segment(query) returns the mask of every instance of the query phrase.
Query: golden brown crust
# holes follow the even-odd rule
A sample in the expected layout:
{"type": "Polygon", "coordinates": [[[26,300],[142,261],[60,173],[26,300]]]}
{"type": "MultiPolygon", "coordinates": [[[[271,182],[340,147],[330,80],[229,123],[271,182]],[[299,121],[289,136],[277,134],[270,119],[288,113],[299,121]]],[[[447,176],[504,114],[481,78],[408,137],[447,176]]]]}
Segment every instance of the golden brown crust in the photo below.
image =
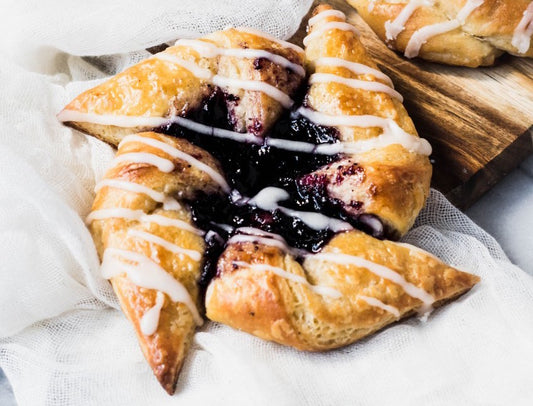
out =
{"type": "MultiPolygon", "coordinates": [[[[472,12],[463,26],[443,34],[432,37],[422,46],[419,55],[423,59],[446,64],[473,67],[492,65],[497,57],[506,52],[519,56],[533,57],[533,43],[525,53],[520,53],[512,44],[513,34],[531,0],[485,0],[482,5],[472,12]]],[[[395,40],[386,40],[385,22],[394,20],[409,1],[392,2],[383,0],[347,0],[379,36],[384,41],[391,47],[399,51],[404,52],[409,41],[414,32],[425,26],[445,22],[455,18],[462,7],[466,4],[466,0],[436,1],[432,7],[419,7],[405,25],[405,30],[401,32],[395,40]],[[368,9],[372,3],[374,8],[368,9]]]]}
{"type": "MultiPolygon", "coordinates": [[[[156,55],[129,68],[98,86],[81,94],[67,105],[59,117],[66,111],[103,115],[137,117],[168,117],[176,115],[185,116],[196,109],[215,91],[216,87],[207,80],[196,77],[194,73],[182,66],[172,61],[160,59],[156,55]]],[[[304,78],[293,71],[261,58],[245,58],[223,55],[204,57],[191,47],[183,45],[175,45],[160,53],[189,62],[216,75],[237,79],[263,81],[290,95],[294,93],[304,78]]],[[[233,96],[227,102],[231,124],[236,132],[251,132],[257,135],[262,135],[272,126],[282,109],[280,103],[262,92],[245,90],[231,87],[224,87],[222,91],[233,96]]],[[[234,29],[229,29],[211,34],[201,39],[220,48],[255,49],[262,49],[284,57],[294,63],[303,65],[303,55],[293,49],[284,47],[278,43],[256,35],[234,29]]],[[[147,131],[148,127],[122,127],[79,121],[67,121],[66,124],[95,136],[113,145],[117,145],[124,136],[133,132],[147,131]]]]}
{"type": "MultiPolygon", "coordinates": [[[[134,326],[141,348],[154,373],[167,392],[172,393],[187,350],[190,345],[195,327],[195,322],[191,313],[185,304],[173,302],[166,296],[156,332],[149,336],[143,334],[140,325],[142,316],[155,305],[156,291],[135,285],[125,273],[112,278],[112,284],[121,304],[122,309],[134,326]]],[[[106,248],[112,247],[140,253],[155,261],[185,287],[193,299],[198,305],[199,292],[197,281],[199,277],[201,262],[194,260],[187,256],[174,253],[161,246],[135,237],[127,233],[133,230],[147,232],[186,249],[193,250],[202,254],[204,250],[204,241],[202,237],[190,231],[172,226],[165,226],[143,220],[132,220],[118,217],[92,221],[90,229],[101,259],[106,248]]],[[[211,190],[214,194],[218,187],[206,174],[192,167],[185,162],[172,157],[160,150],[135,141],[122,144],[116,156],[134,152],[148,152],[173,161],[175,168],[171,173],[162,173],[155,166],[128,162],[122,162],[109,169],[104,178],[131,182],[149,187],[155,190],[177,198],[191,197],[200,190],[211,190]]],[[[147,195],[107,186],[98,192],[91,211],[116,208],[124,208],[181,220],[193,225],[188,209],[166,210],[147,195]]],[[[186,141],[154,133],[141,133],[139,136],[164,142],[194,156],[214,169],[219,170],[218,164],[209,154],[186,141]]]]}
{"type": "MultiPolygon", "coordinates": [[[[346,345],[366,336],[399,319],[408,316],[421,307],[422,302],[406,293],[401,286],[387,279],[378,276],[366,268],[353,265],[345,266],[329,261],[320,261],[309,256],[301,265],[290,255],[276,248],[250,242],[229,245],[218,264],[218,277],[211,282],[206,297],[206,311],[207,317],[262,338],[307,351],[326,350],[346,345]],[[339,298],[326,297],[314,292],[304,284],[287,279],[270,272],[234,265],[240,261],[255,264],[267,264],[281,268],[290,273],[305,277],[310,283],[335,289],[343,295],[339,298]],[[400,314],[398,319],[393,313],[363,301],[360,296],[375,298],[387,305],[396,307],[400,314]]],[[[323,253],[340,253],[357,256],[388,267],[402,276],[406,281],[431,294],[439,305],[465,292],[479,281],[478,277],[449,267],[433,256],[421,250],[404,246],[393,242],[377,240],[359,231],[338,234],[324,249],[323,253]]]]}
{"type": "MultiPolygon", "coordinates": [[[[391,145],[385,148],[375,149],[349,158],[343,162],[318,170],[315,174],[329,173],[330,182],[328,188],[329,196],[347,203],[357,204],[357,211],[379,217],[392,234],[399,237],[408,231],[425,202],[429,193],[432,169],[428,157],[413,153],[398,145],[391,145]],[[348,163],[357,163],[362,170],[353,176],[342,176],[348,163]],[[334,181],[341,178],[340,182],[334,181]]],[[[329,82],[311,84],[306,99],[307,105],[317,111],[331,115],[373,115],[394,120],[406,132],[413,135],[418,134],[407,112],[400,101],[386,93],[353,88],[343,84],[329,82]]],[[[356,34],[350,31],[338,30],[328,30],[324,34],[310,40],[305,50],[307,59],[313,72],[333,74],[348,78],[386,82],[369,74],[357,75],[344,67],[334,66],[323,66],[315,67],[313,62],[322,57],[334,57],[369,66],[378,70],[377,65],[367,53],[356,34]]],[[[382,133],[383,129],[377,127],[367,128],[348,126],[337,126],[342,141],[356,141],[374,138],[382,133]]],[[[334,21],[341,21],[339,17],[332,16],[322,19],[313,26],[311,31],[320,29],[321,25],[334,21]]],[[[332,7],[321,4],[314,12],[315,15],[332,7]]]]}

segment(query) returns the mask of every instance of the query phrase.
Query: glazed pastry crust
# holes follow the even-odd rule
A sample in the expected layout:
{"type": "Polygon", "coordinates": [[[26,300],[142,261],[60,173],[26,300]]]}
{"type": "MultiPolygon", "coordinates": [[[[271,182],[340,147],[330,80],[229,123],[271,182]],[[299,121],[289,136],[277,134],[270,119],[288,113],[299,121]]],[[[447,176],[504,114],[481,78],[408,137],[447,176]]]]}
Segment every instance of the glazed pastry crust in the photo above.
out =
{"type": "MultiPolygon", "coordinates": [[[[218,263],[218,277],[211,282],[206,295],[206,316],[212,320],[226,324],[264,339],[308,351],[318,351],[332,349],[352,343],[402,318],[409,316],[422,305],[421,301],[408,295],[401,286],[375,275],[367,269],[353,265],[346,266],[309,258],[301,264],[290,255],[275,247],[249,242],[231,244],[226,250],[218,263]],[[305,277],[311,284],[330,287],[342,293],[340,298],[322,296],[303,284],[284,278],[273,273],[234,265],[238,260],[254,264],[267,264],[279,267],[290,273],[305,277]],[[375,298],[388,305],[396,307],[400,313],[400,318],[379,307],[373,306],[361,299],[361,295],[375,298]]],[[[358,256],[390,268],[400,274],[409,282],[431,294],[436,300],[433,306],[438,306],[464,293],[479,281],[478,277],[452,268],[430,254],[415,248],[388,241],[377,240],[359,231],[338,234],[321,252],[328,253],[341,253],[358,256]]]]}
{"type": "MultiPolygon", "coordinates": [[[[533,57],[533,42],[525,53],[521,54],[512,44],[513,34],[531,0],[485,0],[483,4],[472,12],[463,26],[443,34],[432,37],[421,48],[419,56],[424,59],[445,64],[471,67],[486,66],[494,64],[496,58],[505,52],[520,56],[533,57]]],[[[347,0],[378,35],[383,40],[391,47],[399,51],[404,52],[409,41],[414,32],[425,26],[445,22],[456,17],[460,9],[466,4],[466,0],[438,0],[433,7],[421,7],[416,10],[405,25],[405,30],[401,32],[395,40],[388,41],[385,34],[385,22],[394,20],[409,1],[396,2],[381,0],[347,0]],[[371,3],[375,4],[372,11],[368,11],[371,3]]]]}
{"type": "MultiPolygon", "coordinates": [[[[68,104],[58,116],[61,120],[65,111],[103,115],[138,117],[168,117],[176,115],[184,116],[198,108],[215,91],[216,86],[195,76],[192,72],[172,61],[160,59],[156,55],[129,68],[98,86],[81,94],[68,104]]],[[[233,79],[260,80],[274,86],[287,94],[293,94],[304,78],[294,72],[262,58],[257,59],[220,55],[208,58],[202,56],[193,48],[183,45],[175,45],[160,53],[197,64],[201,68],[206,69],[215,74],[233,79]]],[[[262,135],[272,126],[282,109],[278,101],[261,92],[224,87],[222,91],[233,96],[228,101],[231,123],[237,132],[251,132],[257,135],[262,135]]],[[[255,49],[265,50],[284,57],[295,64],[303,65],[303,54],[291,48],[287,48],[278,43],[256,35],[234,29],[230,29],[213,33],[201,39],[220,48],[255,49]]],[[[150,129],[138,127],[121,127],[77,121],[67,121],[66,124],[103,140],[116,146],[125,135],[150,129]]]]}
{"type": "MultiPolygon", "coordinates": [[[[156,333],[148,337],[141,332],[140,321],[142,317],[156,302],[156,291],[136,286],[125,273],[112,278],[111,282],[124,312],[133,325],[143,352],[155,375],[167,392],[173,393],[177,378],[195,329],[195,322],[191,313],[185,304],[172,302],[166,294],[156,333]]],[[[167,250],[161,246],[136,238],[127,232],[132,230],[145,231],[187,249],[204,252],[204,241],[202,237],[190,231],[143,221],[120,218],[93,220],[89,227],[101,259],[105,249],[112,247],[141,253],[155,261],[186,288],[198,306],[199,290],[197,283],[201,270],[201,262],[193,260],[185,255],[180,255],[167,250]]],[[[141,152],[149,152],[173,161],[176,169],[170,173],[163,173],[151,165],[126,162],[118,163],[107,172],[104,178],[134,182],[175,197],[192,197],[200,190],[209,190],[217,194],[217,185],[207,176],[185,162],[171,157],[160,150],[132,140],[120,147],[117,156],[128,153],[141,152]]],[[[106,186],[99,190],[91,211],[104,209],[123,208],[143,211],[147,214],[155,214],[174,219],[178,219],[193,225],[190,214],[186,208],[178,210],[165,210],[156,202],[146,195],[106,186]]],[[[186,141],[154,133],[143,133],[139,136],[162,141],[196,157],[206,164],[219,171],[218,163],[206,152],[190,144],[186,141]]]]}
{"type": "MultiPolygon", "coordinates": [[[[331,197],[342,201],[349,207],[351,203],[356,203],[357,210],[351,214],[365,213],[377,216],[390,231],[389,236],[398,238],[409,230],[426,200],[429,192],[432,169],[428,157],[408,151],[400,145],[396,144],[352,156],[315,172],[319,176],[326,173],[331,180],[327,189],[331,197]],[[346,168],[355,163],[360,169],[355,176],[343,176],[346,168]]],[[[331,115],[375,115],[393,120],[407,133],[418,136],[413,123],[401,102],[386,93],[353,88],[343,84],[330,82],[311,84],[305,99],[307,106],[319,112],[331,115]]],[[[328,30],[323,34],[310,40],[305,50],[308,63],[312,72],[333,74],[348,78],[386,83],[370,74],[358,75],[343,67],[320,66],[315,67],[313,62],[322,57],[334,57],[366,65],[379,70],[376,64],[366,51],[356,34],[350,31],[328,30]]],[[[341,141],[358,141],[377,137],[383,130],[377,127],[369,128],[346,126],[337,126],[341,141]]],[[[325,17],[313,26],[311,32],[332,21],[343,21],[337,17],[325,17]]],[[[322,5],[316,8],[314,15],[332,8],[326,5],[322,5]]]]}

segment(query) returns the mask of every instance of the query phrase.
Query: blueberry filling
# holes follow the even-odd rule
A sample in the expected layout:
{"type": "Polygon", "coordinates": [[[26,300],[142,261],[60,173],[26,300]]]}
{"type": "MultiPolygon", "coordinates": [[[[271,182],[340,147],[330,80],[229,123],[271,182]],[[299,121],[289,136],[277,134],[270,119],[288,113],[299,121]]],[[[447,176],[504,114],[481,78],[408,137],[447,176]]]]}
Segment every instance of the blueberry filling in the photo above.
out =
{"type": "MultiPolygon", "coordinates": [[[[323,155],[283,150],[269,145],[259,145],[200,134],[173,124],[158,129],[163,133],[185,139],[211,153],[221,164],[229,184],[243,196],[252,197],[265,187],[272,186],[282,188],[289,193],[290,199],[282,203],[284,207],[301,211],[319,212],[329,217],[341,219],[381,239],[389,233],[378,218],[372,215],[364,214],[361,202],[351,202],[349,213],[345,208],[346,204],[328,196],[327,185],[331,181],[326,174],[312,173],[322,167],[338,160],[340,155],[323,155]],[[354,211],[361,211],[360,215],[354,215],[354,211]]],[[[290,246],[313,252],[319,251],[335,233],[328,229],[316,230],[311,228],[299,218],[290,216],[278,210],[266,211],[251,205],[236,204],[234,199],[226,195],[207,195],[201,192],[194,201],[188,201],[194,222],[202,229],[215,231],[206,234],[206,248],[204,268],[200,283],[205,286],[215,274],[217,260],[223,251],[225,242],[232,234],[227,227],[220,228],[217,224],[229,225],[233,228],[250,227],[281,235],[290,246]]],[[[319,126],[292,112],[286,111],[266,136],[274,138],[301,141],[314,144],[338,143],[337,129],[319,126]]],[[[238,97],[228,94],[218,88],[202,104],[199,108],[187,114],[186,118],[209,126],[233,131],[236,120],[233,111],[240,101],[238,97]]],[[[255,135],[261,134],[263,130],[262,124],[255,119],[248,127],[248,131],[255,135]]],[[[350,176],[360,169],[356,165],[338,176],[350,176]]],[[[303,88],[296,105],[303,102],[303,88]]]]}

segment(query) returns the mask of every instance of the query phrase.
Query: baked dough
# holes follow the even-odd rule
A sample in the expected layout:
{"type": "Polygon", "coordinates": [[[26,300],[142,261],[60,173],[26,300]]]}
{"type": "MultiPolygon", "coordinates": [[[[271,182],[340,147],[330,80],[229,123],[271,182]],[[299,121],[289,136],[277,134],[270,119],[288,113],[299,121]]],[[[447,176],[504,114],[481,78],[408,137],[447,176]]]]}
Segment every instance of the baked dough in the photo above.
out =
{"type": "Polygon", "coordinates": [[[387,45],[411,57],[418,56],[423,59],[446,64],[473,67],[492,65],[498,56],[505,52],[518,56],[533,57],[533,45],[531,38],[533,31],[533,2],[529,0],[402,0],[398,1],[382,0],[347,0],[387,45]],[[436,24],[442,29],[442,34],[428,27],[436,24]],[[423,41],[425,36],[428,40],[422,44],[417,44],[416,37],[423,41]],[[432,35],[423,35],[424,31],[432,35]]]}
{"type": "Polygon", "coordinates": [[[412,296],[402,286],[390,279],[402,279],[408,284],[432,296],[433,306],[438,306],[470,289],[480,278],[446,265],[430,254],[416,248],[387,241],[380,241],[359,231],[338,234],[319,254],[306,257],[301,264],[293,255],[277,246],[271,246],[255,241],[230,243],[218,263],[217,277],[210,283],[206,296],[206,309],[208,318],[271,341],[308,351],[325,350],[347,345],[421,309],[422,314],[429,310],[421,300],[412,296]],[[370,270],[371,266],[381,265],[389,268],[387,277],[382,277],[370,270]],[[348,262],[365,260],[365,267],[348,262]],[[291,275],[280,276],[280,270],[291,275]],[[345,259],[349,265],[341,264],[345,259]],[[317,293],[316,287],[323,289],[317,293]]]}
{"type": "Polygon", "coordinates": [[[255,90],[245,90],[236,85],[234,81],[253,81],[257,84],[262,82],[286,94],[293,94],[305,76],[297,70],[287,68],[260,56],[242,58],[238,51],[260,50],[282,57],[303,71],[303,53],[280,42],[272,40],[251,30],[237,30],[232,28],[207,35],[191,46],[191,41],[184,40],[160,53],[129,68],[98,86],[83,93],[70,102],[58,116],[65,124],[97,137],[113,145],[118,145],[123,136],[132,133],[156,128],[164,125],[168,118],[176,116],[186,116],[200,107],[203,101],[213,94],[218,86],[223,88],[233,129],[239,132],[247,131],[260,136],[270,129],[283,108],[280,102],[265,93],[255,90]],[[234,53],[225,53],[230,48],[234,53]]]}
{"type": "Polygon", "coordinates": [[[192,223],[190,213],[184,205],[171,205],[169,200],[167,209],[147,194],[131,189],[140,186],[165,195],[167,199],[192,197],[199,190],[220,193],[220,187],[203,171],[183,160],[175,157],[155,146],[168,145],[167,150],[176,149],[197,159],[216,171],[220,171],[218,164],[209,154],[184,140],[153,133],[141,133],[128,139],[119,148],[114,163],[100,183],[88,222],[99,255],[103,262],[103,274],[110,279],[124,312],[133,325],[142,350],[156,377],[167,392],[172,394],[197,323],[201,323],[201,308],[198,281],[202,267],[202,258],[205,246],[204,239],[192,223]],[[171,163],[174,167],[170,173],[162,172],[155,166],[139,162],[134,158],[140,154],[149,154],[171,163]],[[152,324],[151,331],[141,329],[142,319],[155,305],[159,294],[162,307],[159,315],[146,316],[145,323],[152,324]],[[184,290],[179,301],[172,300],[172,294],[179,296],[180,285],[184,290]],[[161,282],[157,272],[167,273],[167,278],[161,282]],[[167,280],[169,275],[175,282],[167,280]],[[147,145],[151,141],[156,144],[147,145]],[[189,307],[184,303],[189,301],[189,307]]]}

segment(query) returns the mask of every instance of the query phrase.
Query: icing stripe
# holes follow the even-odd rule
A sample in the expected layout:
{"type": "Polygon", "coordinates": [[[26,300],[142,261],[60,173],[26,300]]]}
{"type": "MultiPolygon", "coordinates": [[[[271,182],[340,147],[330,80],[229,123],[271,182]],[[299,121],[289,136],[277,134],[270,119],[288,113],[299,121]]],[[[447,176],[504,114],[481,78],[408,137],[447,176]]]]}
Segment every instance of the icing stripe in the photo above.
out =
{"type": "Polygon", "coordinates": [[[405,280],[404,277],[395,271],[387,267],[368,260],[364,258],[335,252],[336,253],[320,253],[306,257],[310,259],[335,263],[344,266],[348,266],[352,265],[358,267],[366,269],[380,277],[388,280],[402,287],[407,294],[412,297],[421,300],[424,306],[422,312],[426,312],[430,310],[432,305],[435,301],[434,297],[424,290],[405,280]]]}
{"type": "Polygon", "coordinates": [[[203,320],[198,311],[195,304],[187,290],[180,282],[175,279],[158,264],[149,258],[137,252],[114,248],[107,248],[104,253],[101,268],[101,272],[104,278],[109,279],[120,275],[125,272],[132,283],[140,287],[148,289],[154,289],[166,293],[173,302],[179,302],[185,304],[189,309],[197,325],[203,325],[203,320]],[[124,260],[135,263],[136,265],[124,262],[124,260]]]}
{"type": "Polygon", "coordinates": [[[223,176],[218,172],[206,164],[186,153],[165,142],[149,137],[142,136],[137,134],[133,134],[125,137],[123,139],[119,144],[119,148],[126,143],[131,142],[139,142],[161,150],[174,158],[180,159],[190,164],[199,170],[204,172],[208,175],[227,193],[230,191],[230,187],[223,176]]]}
{"type": "Polygon", "coordinates": [[[366,127],[378,127],[395,129],[384,136],[375,141],[365,140],[354,142],[327,144],[315,144],[304,142],[273,138],[268,137],[264,139],[250,134],[237,132],[208,126],[180,117],[165,118],[153,117],[139,117],[104,115],[100,116],[95,114],[74,112],[65,121],[96,122],[108,125],[116,125],[124,127],[148,126],[153,123],[155,127],[172,124],[177,124],[184,128],[206,135],[242,142],[271,146],[289,151],[327,155],[334,155],[344,152],[353,154],[366,151],[372,143],[376,143],[377,147],[383,147],[392,143],[399,143],[399,139],[409,139],[406,137],[412,137],[410,144],[403,145],[410,150],[425,155],[431,155],[431,147],[426,140],[407,134],[391,120],[381,118],[373,116],[329,116],[323,113],[316,112],[308,109],[300,108],[297,112],[319,125],[329,126],[348,125],[366,127]],[[350,123],[346,124],[346,120],[351,117],[350,123]],[[366,121],[365,118],[370,118],[372,122],[366,121]],[[340,121],[334,117],[341,117],[340,121]]]}
{"type": "Polygon", "coordinates": [[[434,0],[410,0],[408,4],[404,7],[398,16],[392,21],[387,21],[385,24],[386,36],[387,40],[391,41],[396,39],[399,34],[405,29],[405,25],[412,16],[417,9],[422,6],[427,6],[429,7],[434,5],[434,0]]]}
{"type": "Polygon", "coordinates": [[[161,192],[156,191],[143,185],[138,184],[131,182],[113,179],[102,179],[95,187],[95,192],[97,192],[104,187],[110,187],[125,190],[131,192],[144,194],[148,196],[153,200],[157,202],[162,203],[165,210],[179,210],[182,206],[173,198],[168,196],[161,192]]]}
{"type": "Polygon", "coordinates": [[[462,26],[471,13],[477,8],[483,4],[484,0],[468,0],[461,10],[460,10],[455,19],[448,21],[423,27],[413,33],[407,45],[404,53],[407,58],[413,58],[418,56],[421,48],[430,38],[453,30],[462,26]]]}
{"type": "Polygon", "coordinates": [[[350,31],[359,36],[359,31],[352,25],[348,23],[344,22],[328,22],[320,26],[316,29],[312,30],[303,40],[303,45],[307,46],[311,40],[315,38],[325,34],[325,32],[331,30],[335,30],[350,31]]]}
{"type": "Polygon", "coordinates": [[[319,21],[325,18],[332,17],[341,18],[344,22],[346,19],[346,15],[342,12],[338,10],[332,10],[334,9],[330,10],[326,10],[321,12],[308,20],[308,26],[310,27],[317,23],[319,21]]]}
{"type": "Polygon", "coordinates": [[[381,301],[376,298],[362,295],[358,295],[358,298],[363,300],[370,305],[376,307],[380,308],[392,314],[397,318],[400,318],[400,312],[397,308],[393,306],[387,305],[381,301]]]}
{"type": "Polygon", "coordinates": [[[247,27],[236,27],[235,29],[238,31],[248,33],[277,43],[283,46],[283,47],[290,48],[300,53],[305,53],[302,48],[292,43],[287,41],[281,40],[261,31],[247,27]]]}
{"type": "Polygon", "coordinates": [[[211,80],[214,85],[221,87],[233,87],[250,91],[259,91],[278,101],[283,107],[290,108],[294,103],[292,99],[285,93],[274,86],[259,80],[247,80],[235,79],[218,75],[214,75],[211,80]]]}
{"type": "Polygon", "coordinates": [[[146,163],[152,165],[156,167],[162,172],[169,173],[174,170],[174,164],[169,160],[158,156],[154,154],[142,152],[133,152],[131,153],[127,153],[116,155],[112,162],[113,166],[119,163],[146,163]]]}
{"type": "Polygon", "coordinates": [[[325,66],[332,67],[340,67],[345,68],[357,75],[372,75],[376,78],[385,81],[389,86],[393,88],[393,84],[391,79],[386,75],[380,71],[363,64],[348,61],[340,58],[326,57],[315,59],[314,63],[315,67],[325,66]]]}
{"type": "Polygon", "coordinates": [[[210,80],[212,76],[212,72],[208,69],[202,68],[194,62],[184,60],[167,52],[161,52],[154,55],[151,59],[156,59],[176,64],[184,68],[192,73],[196,77],[200,79],[206,80],[210,80]]]}
{"type": "Polygon", "coordinates": [[[124,208],[111,208],[109,209],[102,209],[93,211],[86,217],[86,224],[88,225],[94,221],[112,218],[121,218],[129,220],[150,223],[154,223],[166,227],[174,227],[188,231],[198,235],[203,236],[205,232],[196,228],[184,221],[178,219],[172,218],[157,214],[147,214],[141,210],[135,210],[124,208]]]}
{"type": "Polygon", "coordinates": [[[533,2],[531,2],[524,12],[521,20],[514,31],[512,41],[512,45],[517,48],[518,52],[524,54],[530,49],[531,45],[531,38],[533,34],[533,2]]]}
{"type": "Polygon", "coordinates": [[[160,315],[161,310],[164,304],[164,294],[158,290],[156,297],[156,302],[154,306],[144,313],[140,321],[140,327],[141,331],[144,335],[149,336],[153,335],[156,331],[158,327],[160,315]]]}
{"type": "Polygon", "coordinates": [[[175,46],[183,46],[192,48],[203,57],[212,58],[220,55],[241,58],[260,58],[267,59],[278,65],[291,70],[301,76],[305,76],[305,69],[301,65],[292,62],[282,56],[262,49],[240,48],[220,48],[211,43],[200,40],[181,39],[175,42],[175,46]]]}
{"type": "Polygon", "coordinates": [[[390,145],[400,145],[408,151],[412,153],[416,153],[422,155],[427,156],[431,155],[432,151],[431,145],[425,139],[414,136],[404,131],[386,131],[378,136],[368,139],[355,142],[344,143],[343,148],[344,153],[355,155],[364,153],[376,149],[384,148],[390,145]]]}
{"type": "Polygon", "coordinates": [[[309,82],[310,84],[323,83],[331,83],[331,82],[343,84],[352,88],[365,90],[373,92],[380,92],[385,93],[403,103],[403,98],[400,93],[388,86],[378,82],[360,80],[347,78],[333,74],[321,73],[316,73],[310,76],[309,82]]]}
{"type": "Polygon", "coordinates": [[[282,236],[275,234],[264,232],[258,229],[254,229],[250,227],[242,227],[237,230],[247,234],[236,234],[228,240],[228,245],[243,242],[251,242],[251,243],[267,245],[271,247],[275,247],[296,257],[301,257],[309,254],[309,252],[298,248],[290,247],[282,236]]]}
{"type": "Polygon", "coordinates": [[[189,257],[195,261],[200,261],[202,257],[201,253],[197,251],[184,248],[179,246],[151,233],[139,230],[133,229],[128,230],[128,234],[134,237],[137,237],[146,241],[160,246],[164,248],[169,251],[179,255],[183,254],[189,257]]]}
{"type": "Polygon", "coordinates": [[[199,67],[199,66],[192,62],[186,61],[189,66],[184,66],[183,60],[165,52],[157,54],[152,58],[160,59],[177,64],[192,72],[197,77],[212,82],[215,86],[224,87],[233,87],[250,91],[258,91],[266,94],[281,104],[286,108],[290,108],[293,104],[292,99],[285,93],[274,86],[259,80],[247,80],[237,79],[216,75],[212,75],[210,71],[199,67]]]}
{"type": "Polygon", "coordinates": [[[256,271],[267,272],[271,272],[278,276],[294,282],[296,282],[304,285],[314,292],[324,296],[328,296],[334,298],[339,298],[343,295],[337,290],[326,286],[314,285],[308,282],[305,277],[288,272],[282,268],[266,264],[252,264],[242,261],[233,261],[233,264],[244,268],[248,268],[256,271]]]}
{"type": "MultiPolygon", "coordinates": [[[[404,131],[394,120],[370,115],[347,115],[335,116],[322,113],[301,107],[297,112],[311,121],[318,125],[329,126],[346,126],[366,128],[379,127],[383,129],[383,134],[376,139],[362,140],[351,144],[352,151],[357,152],[359,147],[363,151],[369,148],[399,143],[410,151],[425,155],[431,155],[431,147],[427,140],[416,137],[404,131]]],[[[350,144],[344,147],[345,151],[349,152],[350,144]]]]}
{"type": "Polygon", "coordinates": [[[275,187],[266,187],[257,193],[253,198],[249,199],[246,203],[257,207],[263,210],[270,211],[279,210],[289,216],[298,218],[313,230],[318,230],[329,229],[335,232],[347,231],[354,228],[348,223],[338,219],[328,217],[320,213],[299,211],[280,206],[277,202],[288,200],[290,196],[288,192],[283,189],[275,187]]]}

